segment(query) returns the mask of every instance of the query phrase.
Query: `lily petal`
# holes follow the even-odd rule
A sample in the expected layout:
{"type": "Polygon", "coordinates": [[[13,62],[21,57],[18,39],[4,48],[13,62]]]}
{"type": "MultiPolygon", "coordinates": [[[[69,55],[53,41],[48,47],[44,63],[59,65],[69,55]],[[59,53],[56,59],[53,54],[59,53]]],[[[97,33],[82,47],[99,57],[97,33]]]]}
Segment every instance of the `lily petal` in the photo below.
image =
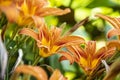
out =
{"type": "Polygon", "coordinates": [[[41,18],[42,17],[50,15],[62,15],[66,14],[70,12],[70,10],[71,9],[67,8],[64,10],[57,8],[42,8],[39,13],[40,13],[41,18]]]}
{"type": "Polygon", "coordinates": [[[33,38],[37,41],[38,39],[38,34],[36,32],[29,28],[24,28],[18,32],[20,33],[18,34],[22,34],[27,35],[33,38]]]}
{"type": "Polygon", "coordinates": [[[87,58],[87,54],[86,53],[80,46],[81,45],[75,45],[77,46],[73,45],[75,46],[67,46],[67,48],[74,56],[75,54],[75,61],[78,62],[79,62],[79,60],[81,56],[85,58],[86,59],[87,58]]]}
{"type": "Polygon", "coordinates": [[[32,18],[37,28],[42,27],[40,26],[44,26],[44,22],[45,24],[43,17],[36,16],[32,16],[32,18]]]}
{"type": "Polygon", "coordinates": [[[96,52],[96,42],[94,41],[89,41],[86,47],[86,52],[90,54],[91,56],[95,54],[94,53],[96,52]]]}
{"type": "Polygon", "coordinates": [[[56,69],[52,75],[49,80],[66,80],[68,79],[64,77],[58,69],[56,69]]]}
{"type": "Polygon", "coordinates": [[[59,61],[68,60],[69,60],[71,64],[74,62],[74,59],[72,55],[67,52],[63,51],[59,51],[60,55],[61,53],[62,55],[59,59],[59,61]]]}
{"type": "Polygon", "coordinates": [[[11,5],[12,1],[13,0],[7,0],[9,1],[5,0],[0,0],[0,6],[7,6],[11,5]]]}
{"type": "Polygon", "coordinates": [[[111,48],[105,52],[105,57],[104,55],[103,59],[107,57],[107,58],[110,57],[115,53],[116,49],[117,48],[113,47],[111,48]]]}
{"type": "Polygon", "coordinates": [[[17,10],[14,5],[10,5],[12,6],[0,6],[1,11],[4,12],[7,18],[10,22],[16,22],[19,16],[19,12],[17,10]]]}
{"type": "Polygon", "coordinates": [[[109,38],[115,36],[120,35],[120,29],[111,29],[107,34],[108,39],[109,38]]]}
{"type": "Polygon", "coordinates": [[[120,18],[114,18],[101,14],[96,14],[95,16],[99,17],[105,20],[106,20],[112,24],[113,26],[114,27],[118,29],[120,28],[120,18]]]}
{"type": "Polygon", "coordinates": [[[48,42],[50,38],[50,34],[49,30],[45,24],[43,27],[42,25],[39,29],[39,39],[42,40],[42,38],[45,38],[48,42]]]}
{"type": "Polygon", "coordinates": [[[22,66],[18,66],[15,70],[16,73],[21,73],[33,75],[37,80],[48,80],[48,78],[45,71],[40,67],[34,66],[20,65],[22,66]]]}
{"type": "Polygon", "coordinates": [[[118,40],[111,40],[113,41],[109,41],[107,44],[107,46],[108,48],[115,47],[119,49],[120,49],[120,41],[118,40]]]}
{"type": "Polygon", "coordinates": [[[50,29],[51,35],[53,40],[56,40],[56,38],[60,38],[61,37],[62,29],[57,27],[52,27],[51,31],[50,29]],[[54,36],[53,37],[53,35],[54,35],[54,36]]]}
{"type": "Polygon", "coordinates": [[[76,36],[66,36],[58,40],[55,44],[61,46],[76,45],[75,44],[85,43],[85,41],[82,37],[76,36]]]}
{"type": "Polygon", "coordinates": [[[115,47],[107,48],[104,47],[100,49],[102,51],[98,51],[98,54],[94,57],[104,59],[107,57],[109,57],[115,53],[116,49],[115,47]]]}
{"type": "Polygon", "coordinates": [[[97,51],[95,56],[93,57],[96,58],[101,58],[106,54],[104,54],[107,49],[106,47],[103,47],[101,48],[97,51]]]}

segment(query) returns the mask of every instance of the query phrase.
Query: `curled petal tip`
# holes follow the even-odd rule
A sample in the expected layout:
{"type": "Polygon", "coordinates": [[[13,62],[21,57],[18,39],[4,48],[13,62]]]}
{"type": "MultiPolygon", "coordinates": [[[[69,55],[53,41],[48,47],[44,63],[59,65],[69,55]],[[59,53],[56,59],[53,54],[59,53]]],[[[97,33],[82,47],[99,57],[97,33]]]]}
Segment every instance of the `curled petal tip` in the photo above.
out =
{"type": "Polygon", "coordinates": [[[109,32],[108,30],[107,37],[108,38],[115,36],[120,35],[120,29],[111,29],[109,32]]]}

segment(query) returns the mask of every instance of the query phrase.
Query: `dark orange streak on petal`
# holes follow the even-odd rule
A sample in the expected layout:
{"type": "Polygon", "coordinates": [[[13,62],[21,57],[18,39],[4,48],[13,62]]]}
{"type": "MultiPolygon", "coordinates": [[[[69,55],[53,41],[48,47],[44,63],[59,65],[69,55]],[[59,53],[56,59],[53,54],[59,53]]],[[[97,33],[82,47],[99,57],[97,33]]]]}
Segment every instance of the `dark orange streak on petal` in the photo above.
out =
{"type": "Polygon", "coordinates": [[[106,47],[103,47],[99,49],[95,54],[94,58],[100,58],[104,56],[106,54],[104,54],[107,49],[106,47]]]}
{"type": "Polygon", "coordinates": [[[106,51],[106,52],[104,57],[102,58],[110,57],[111,56],[115,53],[116,49],[117,48],[113,47],[111,48],[106,51]]]}
{"type": "Polygon", "coordinates": [[[96,50],[96,42],[94,41],[89,41],[86,47],[86,52],[90,54],[91,56],[95,54],[96,50]]]}
{"type": "Polygon", "coordinates": [[[67,48],[69,52],[72,52],[70,53],[74,55],[76,60],[79,61],[80,57],[80,54],[77,49],[76,46],[69,46],[65,47],[67,48]]]}
{"type": "Polygon", "coordinates": [[[53,27],[52,27],[50,31],[51,33],[52,39],[55,40],[56,40],[57,37],[59,39],[61,37],[62,29],[61,28],[53,27]]]}

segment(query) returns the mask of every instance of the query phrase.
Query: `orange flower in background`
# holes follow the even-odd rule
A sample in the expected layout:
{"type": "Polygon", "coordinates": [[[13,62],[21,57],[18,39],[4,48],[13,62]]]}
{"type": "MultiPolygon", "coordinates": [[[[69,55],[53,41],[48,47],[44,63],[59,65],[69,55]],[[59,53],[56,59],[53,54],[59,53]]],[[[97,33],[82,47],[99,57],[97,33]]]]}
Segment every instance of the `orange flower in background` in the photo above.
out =
{"type": "Polygon", "coordinates": [[[5,13],[9,21],[18,23],[20,25],[30,25],[34,23],[37,27],[38,27],[44,24],[44,18],[45,16],[54,15],[61,15],[66,14],[70,12],[70,9],[66,9],[64,10],[57,8],[53,8],[47,7],[48,2],[46,1],[48,0],[13,0],[11,5],[8,6],[4,5],[0,5],[0,9],[5,13]]]}
{"type": "Polygon", "coordinates": [[[70,46],[66,47],[68,51],[68,52],[61,51],[62,57],[61,55],[60,61],[63,60],[70,60],[71,63],[75,62],[74,61],[80,65],[86,73],[87,74],[89,75],[93,73],[93,72],[98,66],[101,62],[101,60],[106,58],[112,55],[113,55],[113,54],[116,50],[116,48],[111,46],[112,45],[115,43],[113,42],[114,43],[108,42],[107,46],[100,48],[97,52],[96,49],[96,42],[94,41],[89,41],[86,45],[85,43],[85,47],[82,47],[79,45],[70,46]]]}
{"type": "Polygon", "coordinates": [[[5,6],[9,6],[12,2],[12,0],[0,0],[0,5],[5,6]]]}
{"type": "MultiPolygon", "coordinates": [[[[112,29],[108,32],[107,37],[109,38],[113,36],[118,35],[120,35],[120,18],[115,18],[101,14],[96,14],[96,16],[101,18],[107,21],[113,25],[114,29],[112,29]]],[[[120,37],[120,36],[119,36],[119,37],[120,37]]]]}
{"type": "MultiPolygon", "coordinates": [[[[44,71],[41,67],[35,66],[25,65],[21,65],[19,66],[15,69],[14,73],[11,78],[11,80],[17,80],[15,79],[19,76],[15,74],[20,73],[28,74],[33,76],[38,80],[48,80],[48,77],[45,71],[45,69],[44,71]]],[[[67,80],[61,73],[58,69],[56,69],[51,76],[49,80],[67,80]]]]}
{"type": "Polygon", "coordinates": [[[13,0],[0,0],[0,11],[1,13],[4,12],[9,20],[11,22],[15,22],[16,19],[18,15],[18,13],[14,5],[13,4],[13,0]]]}
{"type": "Polygon", "coordinates": [[[39,54],[43,57],[47,57],[54,54],[61,48],[65,46],[77,44],[82,43],[84,43],[84,39],[80,37],[76,36],[61,36],[62,30],[61,28],[53,27],[49,29],[48,28],[47,26],[43,26],[39,28],[38,32],[36,32],[31,29],[27,28],[24,28],[18,33],[30,36],[36,40],[37,41],[37,45],[39,48],[40,53],[39,54]]]}

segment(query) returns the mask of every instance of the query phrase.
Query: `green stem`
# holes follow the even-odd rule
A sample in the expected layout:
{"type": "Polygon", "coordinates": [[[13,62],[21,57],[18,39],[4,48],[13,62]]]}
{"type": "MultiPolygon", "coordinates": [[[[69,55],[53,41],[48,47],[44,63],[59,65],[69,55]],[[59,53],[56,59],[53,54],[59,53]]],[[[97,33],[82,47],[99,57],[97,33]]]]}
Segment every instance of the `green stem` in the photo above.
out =
{"type": "Polygon", "coordinates": [[[92,80],[90,75],[88,75],[86,80],[92,80]]]}
{"type": "Polygon", "coordinates": [[[35,60],[32,65],[34,66],[37,65],[41,57],[39,55],[35,60]]]}
{"type": "Polygon", "coordinates": [[[19,73],[17,73],[13,72],[10,78],[10,80],[17,80],[19,75],[19,73]]]}
{"type": "Polygon", "coordinates": [[[5,33],[7,29],[8,25],[4,25],[2,29],[1,36],[4,43],[5,33]]]}
{"type": "Polygon", "coordinates": [[[24,79],[22,80],[30,80],[30,75],[26,74],[24,74],[24,79]]]}
{"type": "Polygon", "coordinates": [[[18,26],[14,26],[16,27],[13,33],[12,34],[12,35],[7,45],[6,45],[8,48],[11,42],[16,36],[19,29],[19,27],[18,26]]]}

